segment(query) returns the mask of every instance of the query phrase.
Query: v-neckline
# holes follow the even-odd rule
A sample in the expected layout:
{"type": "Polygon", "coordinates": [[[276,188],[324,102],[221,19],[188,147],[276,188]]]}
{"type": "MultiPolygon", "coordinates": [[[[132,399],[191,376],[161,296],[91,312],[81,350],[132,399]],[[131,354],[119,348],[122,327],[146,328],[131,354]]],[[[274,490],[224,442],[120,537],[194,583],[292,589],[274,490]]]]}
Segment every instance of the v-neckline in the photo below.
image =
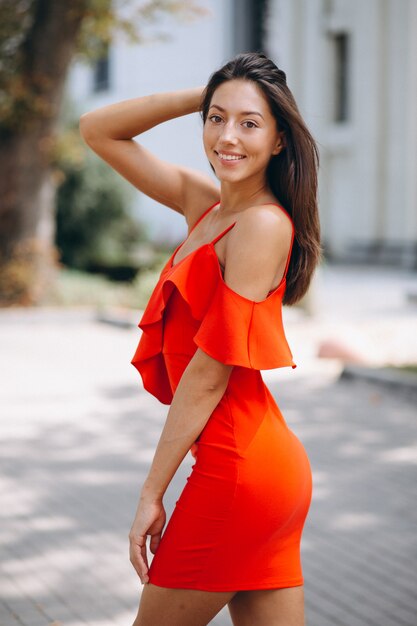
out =
{"type": "Polygon", "coordinates": [[[222,231],[215,237],[209,242],[204,243],[199,246],[190,252],[176,263],[174,263],[176,255],[183,246],[188,240],[191,234],[200,221],[201,222],[205,216],[209,214],[213,208],[220,204],[220,202],[217,202],[208,209],[197,221],[192,228],[187,236],[176,248],[171,256],[169,266],[171,270],[176,267],[192,254],[197,251],[206,246],[215,245],[236,223],[236,221],[231,224],[222,231]]]}

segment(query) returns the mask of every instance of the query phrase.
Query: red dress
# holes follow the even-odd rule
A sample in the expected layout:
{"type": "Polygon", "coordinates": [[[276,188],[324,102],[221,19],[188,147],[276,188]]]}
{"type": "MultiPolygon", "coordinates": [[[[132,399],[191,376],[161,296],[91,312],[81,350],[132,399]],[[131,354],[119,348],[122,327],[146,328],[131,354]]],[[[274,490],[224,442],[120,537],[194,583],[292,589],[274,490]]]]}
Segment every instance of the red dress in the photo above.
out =
{"type": "MultiPolygon", "coordinates": [[[[285,337],[282,320],[282,303],[294,232],[283,278],[264,300],[255,302],[233,291],[224,281],[215,248],[215,243],[234,226],[235,222],[209,243],[204,244],[173,265],[173,261],[180,244],[165,265],[138,325],[143,332],[131,363],[140,373],[144,388],[165,404],[170,404],[183,372],[198,347],[217,360],[234,365],[226,391],[191,449],[195,462],[148,570],[150,583],[163,587],[217,591],[234,591],[289,587],[303,584],[300,551],[301,535],[312,497],[312,475],[309,460],[302,444],[286,423],[259,370],[296,365],[285,337]]],[[[197,223],[213,208],[209,207],[197,223]]]]}

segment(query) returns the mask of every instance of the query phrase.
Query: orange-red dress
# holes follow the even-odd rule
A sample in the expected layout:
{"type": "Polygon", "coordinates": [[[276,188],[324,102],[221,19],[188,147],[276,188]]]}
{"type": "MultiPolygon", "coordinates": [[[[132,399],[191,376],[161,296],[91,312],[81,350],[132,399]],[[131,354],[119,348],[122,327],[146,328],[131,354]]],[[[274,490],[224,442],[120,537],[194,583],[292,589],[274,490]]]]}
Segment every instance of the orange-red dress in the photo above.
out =
{"type": "MultiPolygon", "coordinates": [[[[149,570],[149,582],[162,587],[218,591],[233,591],[289,587],[303,584],[300,550],[301,535],[312,497],[312,472],[305,449],[288,425],[262,378],[260,370],[287,366],[296,367],[284,333],[282,318],[282,303],[294,232],[283,278],[278,286],[263,301],[255,302],[233,291],[224,281],[215,248],[216,242],[233,227],[233,223],[212,241],[199,247],[173,265],[180,244],[165,265],[138,325],[143,332],[131,363],[136,367],[142,378],[144,388],[165,404],[170,404],[183,372],[198,347],[217,360],[234,365],[226,391],[191,449],[195,462],[163,535],[149,570]]],[[[208,207],[199,221],[214,207],[208,207]]]]}

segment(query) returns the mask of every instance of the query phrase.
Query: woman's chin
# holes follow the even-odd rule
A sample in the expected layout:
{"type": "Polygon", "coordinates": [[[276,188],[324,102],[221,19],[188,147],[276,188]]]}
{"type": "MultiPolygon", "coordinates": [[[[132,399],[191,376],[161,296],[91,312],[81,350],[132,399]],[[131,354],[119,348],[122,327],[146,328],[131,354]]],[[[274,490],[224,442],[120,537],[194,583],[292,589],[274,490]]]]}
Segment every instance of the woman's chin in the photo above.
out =
{"type": "Polygon", "coordinates": [[[219,171],[214,170],[215,175],[218,180],[222,182],[242,182],[247,177],[237,172],[219,170],[219,171]]]}

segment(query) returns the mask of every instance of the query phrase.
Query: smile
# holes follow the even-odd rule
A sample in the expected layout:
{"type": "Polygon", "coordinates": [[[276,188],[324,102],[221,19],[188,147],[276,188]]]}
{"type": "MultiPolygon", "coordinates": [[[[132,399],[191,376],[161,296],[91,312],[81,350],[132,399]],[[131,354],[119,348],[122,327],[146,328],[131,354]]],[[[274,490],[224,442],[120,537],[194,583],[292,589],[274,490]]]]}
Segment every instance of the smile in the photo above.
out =
{"type": "Polygon", "coordinates": [[[229,155],[221,153],[216,152],[216,154],[220,160],[220,161],[225,162],[223,161],[230,162],[235,162],[240,161],[247,157],[243,156],[245,155],[229,155]]]}

